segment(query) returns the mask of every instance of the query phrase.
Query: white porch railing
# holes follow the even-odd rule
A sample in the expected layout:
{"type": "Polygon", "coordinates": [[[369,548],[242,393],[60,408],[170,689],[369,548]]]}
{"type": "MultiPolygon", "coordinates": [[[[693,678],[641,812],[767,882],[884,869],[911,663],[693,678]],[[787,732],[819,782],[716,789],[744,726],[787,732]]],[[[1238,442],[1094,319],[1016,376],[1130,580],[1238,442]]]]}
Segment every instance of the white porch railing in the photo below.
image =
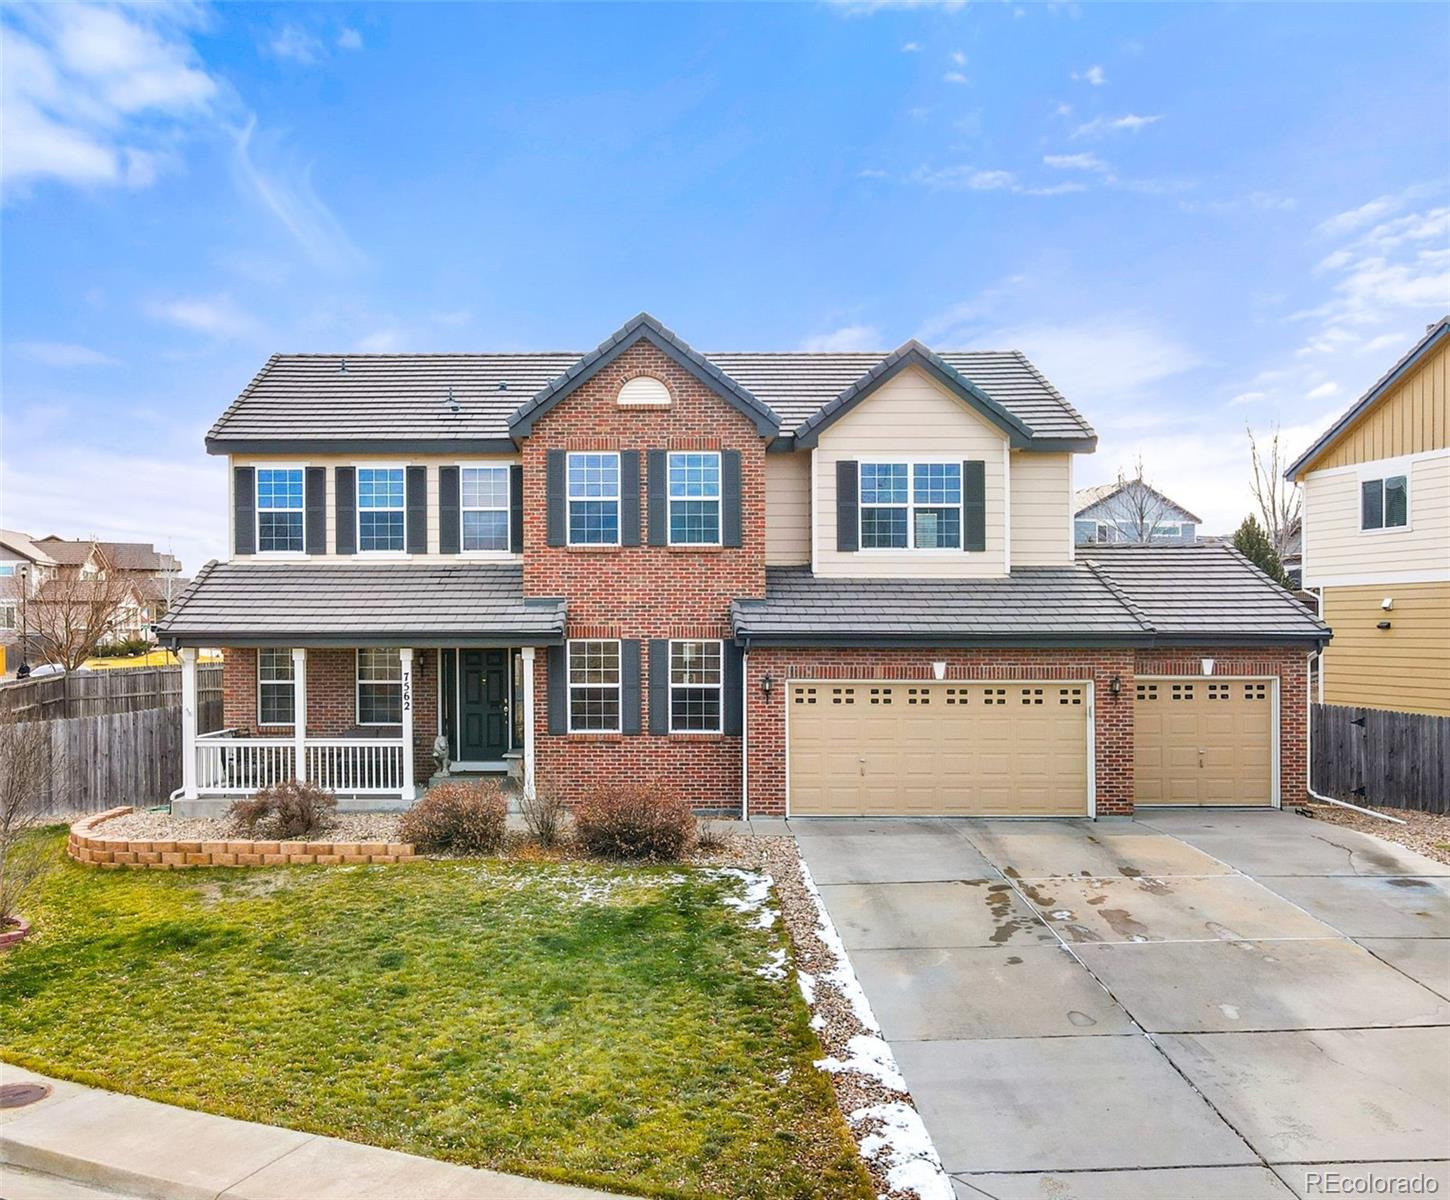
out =
{"type": "MultiPolygon", "coordinates": [[[[297,741],[289,738],[236,737],[226,733],[197,736],[196,786],[199,795],[245,795],[286,780],[298,778],[296,767],[297,741]]],[[[405,769],[402,739],[306,738],[303,751],[305,778],[332,792],[351,795],[401,795],[404,789],[405,769]]]]}

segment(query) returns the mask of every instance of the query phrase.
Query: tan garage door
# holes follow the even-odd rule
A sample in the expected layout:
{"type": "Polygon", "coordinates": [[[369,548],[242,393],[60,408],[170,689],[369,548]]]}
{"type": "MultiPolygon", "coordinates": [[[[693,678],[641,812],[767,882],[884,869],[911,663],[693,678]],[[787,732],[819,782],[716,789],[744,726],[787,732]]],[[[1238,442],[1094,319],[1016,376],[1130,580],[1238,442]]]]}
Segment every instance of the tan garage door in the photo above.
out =
{"type": "Polygon", "coordinates": [[[791,815],[1086,815],[1088,811],[1087,741],[1089,690],[1085,683],[850,683],[820,681],[790,683],[788,698],[789,802],[791,815]]]}
{"type": "Polygon", "coordinates": [[[1135,733],[1135,804],[1140,805],[1231,805],[1262,806],[1272,804],[1272,684],[1267,680],[1185,678],[1140,679],[1136,686],[1135,733]]]}

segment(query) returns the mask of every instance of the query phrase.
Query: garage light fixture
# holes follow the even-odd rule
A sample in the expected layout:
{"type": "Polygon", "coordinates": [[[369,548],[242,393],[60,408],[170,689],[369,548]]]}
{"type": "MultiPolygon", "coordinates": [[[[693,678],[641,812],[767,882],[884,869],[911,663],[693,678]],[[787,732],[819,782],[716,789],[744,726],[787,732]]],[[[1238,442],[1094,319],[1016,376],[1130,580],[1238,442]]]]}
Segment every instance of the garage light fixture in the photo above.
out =
{"type": "Polygon", "coordinates": [[[946,661],[936,661],[932,663],[933,676],[935,680],[940,681],[945,678],[947,665],[946,661]]]}
{"type": "Polygon", "coordinates": [[[774,686],[774,680],[772,675],[768,671],[761,677],[760,684],[763,694],[768,698],[774,686]]]}
{"type": "Polygon", "coordinates": [[[1115,697],[1120,696],[1122,691],[1122,680],[1120,675],[1114,675],[1110,682],[1110,688],[1111,694],[1115,697]]]}
{"type": "Polygon", "coordinates": [[[1214,658],[1203,658],[1201,661],[1202,674],[1206,676],[1212,675],[1214,670],[1215,662],[1214,658]]]}

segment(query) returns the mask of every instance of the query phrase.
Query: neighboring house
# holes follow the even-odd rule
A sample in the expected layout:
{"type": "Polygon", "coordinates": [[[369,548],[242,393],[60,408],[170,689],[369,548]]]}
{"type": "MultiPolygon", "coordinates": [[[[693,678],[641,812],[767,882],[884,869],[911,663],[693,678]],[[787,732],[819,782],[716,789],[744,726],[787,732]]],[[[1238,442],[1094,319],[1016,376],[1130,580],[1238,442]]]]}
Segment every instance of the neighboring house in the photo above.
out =
{"type": "Polygon", "coordinates": [[[1301,517],[1295,517],[1288,526],[1285,535],[1285,545],[1280,557],[1285,573],[1293,587],[1297,590],[1303,588],[1302,569],[1303,526],[1301,517]]]}
{"type": "MultiPolygon", "coordinates": [[[[0,529],[0,675],[12,673],[27,656],[20,649],[23,600],[29,602],[47,579],[53,577],[60,564],[32,538],[20,532],[0,529]]],[[[32,644],[26,652],[32,657],[34,649],[32,644]]]]}
{"type": "Polygon", "coordinates": [[[1116,482],[1080,489],[1074,495],[1074,539],[1077,544],[1192,544],[1195,540],[1199,518],[1139,479],[1120,478],[1116,482]]]}
{"type": "Polygon", "coordinates": [[[225,733],[198,736],[194,702],[182,706],[187,753],[182,811],[215,811],[224,796],[299,774],[348,796],[412,799],[440,736],[458,769],[546,774],[573,803],[597,785],[665,778],[700,808],[751,814],[1123,814],[1144,803],[1292,803],[1305,795],[1306,665],[1328,634],[1318,620],[1229,549],[1178,546],[1074,548],[1072,462],[1097,442],[1090,425],[1019,352],[934,352],[914,341],[891,353],[699,353],[644,314],[588,354],[274,355],[209,431],[208,451],[229,457],[231,555],[205,567],[160,626],[161,641],[181,649],[187,693],[194,696],[196,647],[224,647],[225,733]]]}
{"type": "Polygon", "coordinates": [[[1333,630],[1334,640],[1322,659],[1321,698],[1326,703],[1450,716],[1450,319],[1431,325],[1423,338],[1288,469],[1287,476],[1304,487],[1302,584],[1320,595],[1322,616],[1333,630]]]}

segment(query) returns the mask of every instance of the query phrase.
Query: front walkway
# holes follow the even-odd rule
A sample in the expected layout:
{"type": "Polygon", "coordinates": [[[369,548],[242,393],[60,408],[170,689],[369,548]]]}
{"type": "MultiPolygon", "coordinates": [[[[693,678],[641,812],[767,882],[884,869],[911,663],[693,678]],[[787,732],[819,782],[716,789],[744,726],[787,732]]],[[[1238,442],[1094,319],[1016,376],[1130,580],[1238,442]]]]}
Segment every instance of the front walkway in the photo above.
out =
{"type": "Polygon", "coordinates": [[[1332,1193],[1327,1178],[1340,1174],[1339,1194],[1359,1194],[1367,1179],[1428,1177],[1450,1194],[1450,939],[1450,868],[1376,838],[1288,813],[1184,811],[1121,821],[792,820],[788,822],[960,1197],[1270,1200],[1332,1193]]]}
{"type": "Polygon", "coordinates": [[[165,1197],[169,1200],[396,1200],[404,1196],[441,1200],[618,1200],[613,1194],[476,1169],[369,1146],[199,1112],[47,1078],[8,1064],[0,1064],[0,1083],[47,1083],[54,1089],[47,1098],[23,1108],[0,1110],[0,1163],[39,1174],[23,1177],[12,1191],[12,1172],[5,1170],[3,1196],[17,1200],[28,1194],[53,1200],[88,1200],[97,1194],[165,1197]]]}

